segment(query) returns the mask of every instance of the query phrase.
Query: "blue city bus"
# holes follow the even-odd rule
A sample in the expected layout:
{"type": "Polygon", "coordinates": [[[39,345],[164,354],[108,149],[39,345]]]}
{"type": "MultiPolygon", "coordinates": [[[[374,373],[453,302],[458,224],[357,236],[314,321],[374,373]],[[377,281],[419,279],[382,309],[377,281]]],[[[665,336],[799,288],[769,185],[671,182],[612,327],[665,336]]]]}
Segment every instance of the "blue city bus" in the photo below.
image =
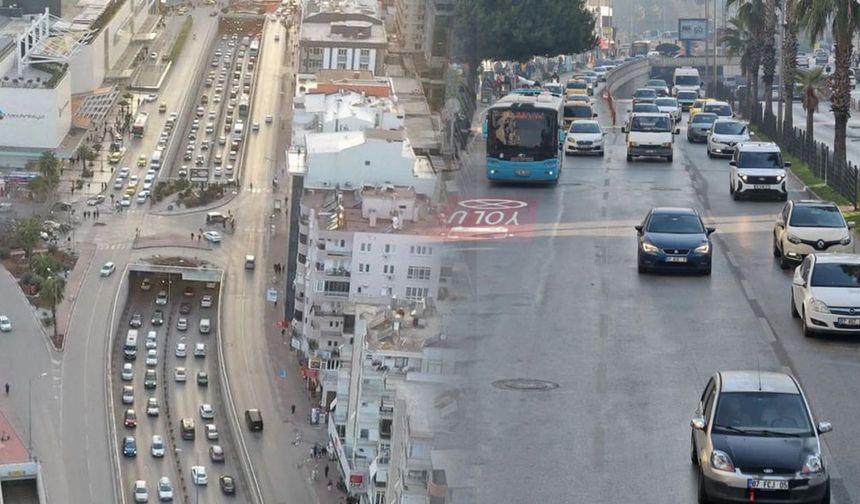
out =
{"type": "Polygon", "coordinates": [[[557,183],[562,165],[561,147],[565,134],[563,126],[563,98],[545,91],[539,94],[513,93],[502,98],[489,108],[483,126],[486,143],[486,171],[488,179],[495,181],[557,183]]]}

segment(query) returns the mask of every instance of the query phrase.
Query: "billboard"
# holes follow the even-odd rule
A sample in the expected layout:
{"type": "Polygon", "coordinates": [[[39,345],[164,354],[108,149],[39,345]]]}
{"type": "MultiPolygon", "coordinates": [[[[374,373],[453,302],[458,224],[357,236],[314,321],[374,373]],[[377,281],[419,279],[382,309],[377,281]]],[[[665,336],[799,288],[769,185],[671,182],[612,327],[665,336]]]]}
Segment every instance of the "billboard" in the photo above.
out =
{"type": "Polygon", "coordinates": [[[705,40],[707,39],[708,27],[708,20],[704,18],[687,18],[685,19],[679,19],[678,40],[682,41],[705,40]]]}

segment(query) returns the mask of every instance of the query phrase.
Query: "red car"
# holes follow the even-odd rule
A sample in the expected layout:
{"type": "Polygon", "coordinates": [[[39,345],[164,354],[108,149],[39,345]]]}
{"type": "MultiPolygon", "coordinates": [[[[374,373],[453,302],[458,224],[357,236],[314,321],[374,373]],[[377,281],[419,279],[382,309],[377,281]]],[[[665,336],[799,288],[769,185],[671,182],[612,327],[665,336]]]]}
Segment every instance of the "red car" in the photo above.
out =
{"type": "Polygon", "coordinates": [[[135,411],[132,409],[127,409],[125,413],[124,420],[124,425],[128,428],[132,428],[136,427],[137,423],[137,419],[135,411]]]}

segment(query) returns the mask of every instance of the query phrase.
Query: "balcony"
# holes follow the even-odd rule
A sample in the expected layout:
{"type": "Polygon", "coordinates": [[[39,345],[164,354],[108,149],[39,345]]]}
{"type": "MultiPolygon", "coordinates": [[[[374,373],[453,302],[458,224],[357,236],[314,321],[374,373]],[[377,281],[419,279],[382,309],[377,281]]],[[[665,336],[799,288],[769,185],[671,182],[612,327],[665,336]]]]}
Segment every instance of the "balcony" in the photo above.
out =
{"type": "Polygon", "coordinates": [[[325,270],[325,275],[331,276],[342,277],[351,277],[351,271],[342,268],[336,269],[333,268],[325,270]]]}
{"type": "Polygon", "coordinates": [[[343,316],[342,310],[340,310],[329,308],[324,309],[319,305],[313,305],[313,315],[321,317],[338,317],[343,316]]]}
{"type": "Polygon", "coordinates": [[[341,299],[345,299],[349,297],[349,292],[326,291],[325,291],[323,293],[324,296],[341,299]]]}

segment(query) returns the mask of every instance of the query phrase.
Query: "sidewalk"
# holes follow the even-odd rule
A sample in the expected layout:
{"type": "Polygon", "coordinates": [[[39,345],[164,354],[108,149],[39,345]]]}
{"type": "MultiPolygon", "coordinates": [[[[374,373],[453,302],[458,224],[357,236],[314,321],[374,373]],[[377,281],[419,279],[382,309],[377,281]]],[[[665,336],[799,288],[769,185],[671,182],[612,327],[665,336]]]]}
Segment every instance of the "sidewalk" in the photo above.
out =
{"type": "MultiPolygon", "coordinates": [[[[92,243],[85,242],[77,244],[79,254],[77,262],[67,277],[63,300],[58,306],[56,312],[57,319],[56,324],[57,327],[58,341],[54,341],[54,348],[60,351],[64,345],[64,338],[67,333],[70,322],[80,291],[84,279],[91,269],[92,261],[97,247],[92,243]]],[[[53,331],[48,330],[51,335],[53,331]]]]}

